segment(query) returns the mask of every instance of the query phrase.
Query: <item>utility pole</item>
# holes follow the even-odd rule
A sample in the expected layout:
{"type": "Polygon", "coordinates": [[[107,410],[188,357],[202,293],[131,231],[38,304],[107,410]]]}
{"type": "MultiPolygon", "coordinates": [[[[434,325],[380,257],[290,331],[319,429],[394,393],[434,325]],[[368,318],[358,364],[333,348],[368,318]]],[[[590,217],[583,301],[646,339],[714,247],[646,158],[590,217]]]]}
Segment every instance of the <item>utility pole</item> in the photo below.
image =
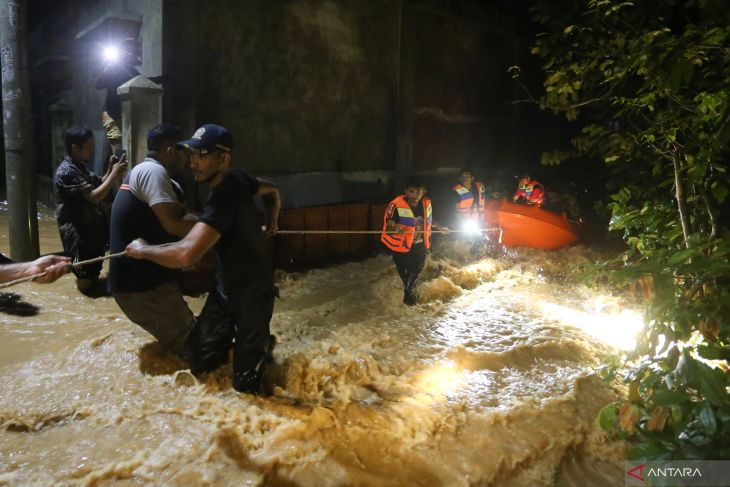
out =
{"type": "Polygon", "coordinates": [[[2,72],[2,97],[3,129],[5,149],[7,195],[9,216],[9,242],[11,258],[20,261],[35,259],[39,253],[37,222],[37,205],[35,197],[34,166],[31,124],[31,113],[28,66],[26,48],[27,35],[26,30],[26,0],[0,0],[0,65],[2,72]]]}

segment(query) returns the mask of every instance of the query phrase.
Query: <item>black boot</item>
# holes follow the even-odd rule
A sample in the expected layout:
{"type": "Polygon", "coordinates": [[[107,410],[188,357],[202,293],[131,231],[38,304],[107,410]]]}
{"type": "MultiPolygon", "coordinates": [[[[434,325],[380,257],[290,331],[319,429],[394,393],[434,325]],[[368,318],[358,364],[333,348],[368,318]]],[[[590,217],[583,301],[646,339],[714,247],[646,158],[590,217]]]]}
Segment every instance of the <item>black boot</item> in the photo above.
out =
{"type": "Polygon", "coordinates": [[[254,369],[242,372],[234,372],[233,377],[233,385],[234,389],[240,392],[244,392],[262,396],[267,395],[264,384],[264,374],[268,366],[273,360],[273,351],[276,345],[276,336],[270,334],[263,354],[254,369]]]}

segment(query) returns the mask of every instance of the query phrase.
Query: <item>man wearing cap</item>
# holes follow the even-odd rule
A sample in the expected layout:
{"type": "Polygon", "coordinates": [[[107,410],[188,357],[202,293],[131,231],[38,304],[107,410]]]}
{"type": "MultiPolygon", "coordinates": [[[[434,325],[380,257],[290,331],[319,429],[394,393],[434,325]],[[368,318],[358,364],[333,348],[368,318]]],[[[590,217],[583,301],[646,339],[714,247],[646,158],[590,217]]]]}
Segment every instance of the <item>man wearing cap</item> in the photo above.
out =
{"type": "MultiPolygon", "coordinates": [[[[150,129],[147,138],[148,157],[135,166],[123,182],[113,203],[111,216],[110,253],[122,252],[134,238],[143,238],[151,244],[161,244],[175,241],[185,236],[196,222],[195,217],[185,213],[181,188],[170,176],[184,169],[186,158],[184,152],[175,147],[182,137],[180,128],[169,124],[162,124],[150,129]]],[[[180,284],[180,271],[160,266],[152,262],[120,257],[110,260],[108,278],[108,288],[118,305],[128,318],[153,335],[164,347],[181,356],[186,357],[185,343],[195,323],[194,317],[183,297],[180,284]]]]}
{"type": "Polygon", "coordinates": [[[190,139],[179,144],[191,153],[191,168],[196,181],[208,184],[211,194],[196,224],[181,241],[165,247],[150,246],[143,238],[133,241],[126,248],[128,256],[138,259],[147,259],[166,267],[176,269],[188,267],[198,262],[208,250],[213,249],[218,260],[217,287],[208,297],[190,340],[194,344],[191,370],[196,374],[212,371],[226,362],[228,349],[234,337],[233,386],[237,391],[263,394],[263,368],[272,345],[269,330],[276,290],[271,265],[264,249],[263,235],[257,217],[254,196],[262,196],[266,207],[267,235],[277,231],[280,200],[278,188],[273,184],[232,168],[233,138],[223,126],[208,124],[199,128],[190,139]]]}

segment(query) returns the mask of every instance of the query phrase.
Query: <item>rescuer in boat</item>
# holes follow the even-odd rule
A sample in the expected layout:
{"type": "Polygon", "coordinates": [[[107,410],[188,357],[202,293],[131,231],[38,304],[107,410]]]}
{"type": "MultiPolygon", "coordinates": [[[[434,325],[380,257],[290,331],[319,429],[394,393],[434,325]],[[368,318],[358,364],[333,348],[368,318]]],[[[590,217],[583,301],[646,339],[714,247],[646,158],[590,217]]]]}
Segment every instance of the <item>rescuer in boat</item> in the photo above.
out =
{"type": "Polygon", "coordinates": [[[395,264],[404,286],[404,294],[403,303],[410,306],[417,304],[415,288],[424,265],[427,254],[431,246],[431,238],[432,228],[445,233],[449,233],[449,228],[438,224],[433,220],[431,199],[426,197],[426,188],[423,182],[412,179],[405,188],[405,194],[399,196],[390,202],[385,212],[381,240],[391,253],[395,264]]]}
{"type": "Polygon", "coordinates": [[[545,202],[545,190],[543,185],[539,182],[526,175],[520,179],[517,189],[513,196],[512,200],[515,202],[522,202],[528,205],[534,206],[540,208],[545,202]]]}
{"type": "Polygon", "coordinates": [[[165,267],[179,269],[189,267],[200,261],[209,250],[213,250],[218,260],[216,289],[209,294],[204,307],[190,335],[189,342],[192,351],[191,370],[196,375],[213,371],[227,361],[229,347],[235,338],[233,365],[233,386],[237,391],[264,394],[263,376],[275,339],[269,332],[275,297],[278,293],[257,215],[254,197],[262,197],[266,211],[267,235],[274,235],[278,227],[278,215],[281,203],[278,187],[272,183],[258,179],[233,168],[233,139],[231,134],[221,125],[207,124],[199,128],[190,139],[177,144],[191,153],[191,168],[196,181],[209,185],[211,193],[197,222],[182,240],[167,246],[152,246],[142,239],[133,240],[126,248],[127,256],[137,259],[147,259],[165,267]]]}

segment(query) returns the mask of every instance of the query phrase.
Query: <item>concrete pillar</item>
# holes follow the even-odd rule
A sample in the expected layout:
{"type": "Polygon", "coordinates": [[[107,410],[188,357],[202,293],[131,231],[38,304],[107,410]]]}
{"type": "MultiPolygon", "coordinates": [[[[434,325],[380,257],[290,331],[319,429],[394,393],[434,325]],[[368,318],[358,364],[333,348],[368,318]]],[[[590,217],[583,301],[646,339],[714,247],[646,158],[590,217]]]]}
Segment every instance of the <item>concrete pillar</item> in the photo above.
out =
{"type": "Polygon", "coordinates": [[[65,156],[67,152],[65,144],[65,132],[73,123],[73,112],[71,106],[63,100],[59,101],[48,106],[48,111],[50,116],[51,134],[51,156],[52,174],[54,174],[60,162],[65,156]]]}
{"type": "Polygon", "coordinates": [[[122,97],[122,146],[127,152],[127,158],[130,168],[144,159],[147,151],[146,138],[148,130],[162,122],[162,100],[163,88],[142,75],[139,75],[118,87],[117,92],[122,97]]]}

